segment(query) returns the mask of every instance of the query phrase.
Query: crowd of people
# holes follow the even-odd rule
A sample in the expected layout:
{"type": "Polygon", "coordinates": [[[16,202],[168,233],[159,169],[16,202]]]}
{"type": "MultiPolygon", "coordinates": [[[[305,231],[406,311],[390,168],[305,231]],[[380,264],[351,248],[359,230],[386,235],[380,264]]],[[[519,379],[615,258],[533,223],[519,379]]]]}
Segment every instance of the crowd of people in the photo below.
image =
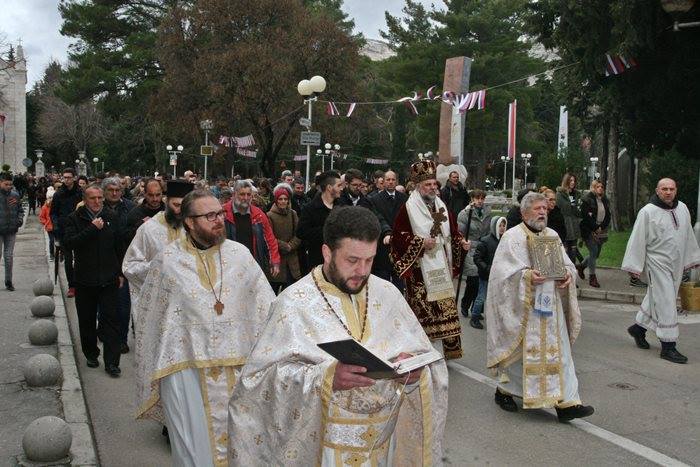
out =
{"type": "MultiPolygon", "coordinates": [[[[443,360],[462,357],[460,311],[472,328],[487,331],[487,365],[499,378],[494,402],[505,411],[519,410],[513,397],[522,398],[522,408],[555,407],[561,422],[591,415],[594,409],[581,403],[571,349],[582,325],[576,291],[576,277],[600,288],[595,264],[607,239],[611,215],[603,184],[596,179],[584,193],[573,174],[565,174],[559,187],[521,190],[516,204],[496,211],[482,189],[466,190],[456,171],[440,186],[434,161],[420,160],[412,165],[404,187],[395,171],[375,172],[370,179],[357,169],[317,173],[309,191],[299,172],[283,171],[278,179],[218,179],[208,183],[187,170],[182,178],[121,176],[113,173],[87,178],[70,169],[35,180],[32,176],[0,176],[0,238],[3,242],[6,289],[12,290],[12,246],[24,215],[21,199],[26,195],[30,214],[37,214],[49,237],[51,260],[64,262],[68,298],[75,298],[82,352],[89,368],[99,367],[100,340],[105,370],[110,377],[120,377],[120,355],[129,352],[130,328],[136,348],[138,417],[155,419],[167,426],[175,465],[337,465],[403,465],[401,460],[439,463],[447,405],[447,369],[443,360]],[[368,377],[366,367],[332,358],[316,344],[352,339],[395,367],[392,378],[368,377]],[[399,361],[437,351],[443,357],[399,375],[399,361]],[[455,280],[464,284],[461,300],[455,292],[455,280]],[[584,258],[579,247],[585,243],[589,255],[584,258]]],[[[627,329],[639,348],[648,349],[646,330],[654,331],[662,343],[661,358],[680,364],[688,360],[675,347],[678,336],[675,299],[683,272],[700,264],[700,254],[685,205],[676,199],[676,182],[662,178],[650,203],[640,211],[623,263],[634,285],[650,285],[634,325],[627,329]]]]}

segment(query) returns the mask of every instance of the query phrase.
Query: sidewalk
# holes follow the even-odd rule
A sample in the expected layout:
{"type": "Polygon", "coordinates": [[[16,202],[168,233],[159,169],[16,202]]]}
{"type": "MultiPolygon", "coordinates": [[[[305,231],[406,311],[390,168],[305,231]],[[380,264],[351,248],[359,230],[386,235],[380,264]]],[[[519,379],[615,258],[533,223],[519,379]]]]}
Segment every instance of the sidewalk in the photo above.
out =
{"type": "Polygon", "coordinates": [[[604,268],[598,267],[596,271],[596,275],[601,288],[594,288],[590,286],[588,281],[589,277],[588,271],[586,271],[586,279],[582,280],[577,275],[577,283],[579,287],[579,298],[592,299],[629,303],[641,304],[646,292],[646,288],[636,287],[629,286],[629,273],[616,268],[604,268]]]}
{"type": "MultiPolygon", "coordinates": [[[[34,297],[31,287],[36,279],[49,276],[53,263],[48,263],[46,239],[43,229],[36,216],[30,214],[25,221],[25,226],[18,232],[14,252],[13,281],[16,288],[15,293],[0,289],[0,351],[3,357],[0,367],[0,455],[0,465],[17,466],[23,453],[22,437],[27,426],[37,418],[50,415],[64,419],[70,426],[73,437],[70,455],[72,465],[97,465],[80,383],[78,377],[62,299],[59,287],[54,288],[55,315],[52,319],[57,326],[59,333],[56,344],[40,347],[29,344],[27,334],[29,327],[35,320],[28,307],[34,297]],[[60,361],[63,372],[63,380],[55,387],[31,388],[26,385],[23,375],[23,366],[30,357],[43,353],[50,354],[60,361]]],[[[4,279],[4,262],[0,261],[2,273],[4,279]]]]}

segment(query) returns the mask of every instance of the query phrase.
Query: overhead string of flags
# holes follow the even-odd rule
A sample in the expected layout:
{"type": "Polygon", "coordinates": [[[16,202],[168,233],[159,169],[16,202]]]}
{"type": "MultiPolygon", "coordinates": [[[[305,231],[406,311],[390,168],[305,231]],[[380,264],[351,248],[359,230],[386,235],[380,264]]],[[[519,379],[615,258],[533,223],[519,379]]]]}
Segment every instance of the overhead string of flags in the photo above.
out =
{"type": "MultiPolygon", "coordinates": [[[[412,96],[406,96],[399,99],[387,101],[347,102],[324,100],[317,101],[326,104],[326,114],[331,116],[350,118],[358,105],[387,105],[404,104],[412,115],[419,115],[417,103],[429,101],[440,101],[452,106],[461,113],[470,110],[484,110],[486,106],[486,95],[487,91],[524,81],[528,81],[534,84],[541,75],[550,76],[554,72],[571,67],[581,62],[577,61],[569,64],[560,66],[514,80],[471,92],[459,94],[451,91],[446,91],[439,94],[435,91],[438,86],[431,86],[424,95],[414,91],[412,96]],[[343,112],[339,111],[339,105],[347,105],[347,111],[343,112]]],[[[633,58],[620,55],[605,54],[604,76],[618,75],[629,69],[637,67],[637,63],[633,58]]]]}

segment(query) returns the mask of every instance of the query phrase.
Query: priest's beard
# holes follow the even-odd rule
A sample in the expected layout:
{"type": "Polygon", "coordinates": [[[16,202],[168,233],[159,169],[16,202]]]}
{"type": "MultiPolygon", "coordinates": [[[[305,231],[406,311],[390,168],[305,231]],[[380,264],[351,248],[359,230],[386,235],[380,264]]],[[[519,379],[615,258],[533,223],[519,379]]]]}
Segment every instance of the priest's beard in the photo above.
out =
{"type": "Polygon", "coordinates": [[[182,225],[182,220],[179,214],[174,213],[172,209],[166,203],[165,209],[164,216],[167,222],[173,229],[179,229],[182,225]]]}
{"type": "Polygon", "coordinates": [[[328,264],[327,275],[328,275],[327,280],[337,287],[340,290],[345,293],[353,295],[362,290],[368,281],[369,275],[363,276],[357,276],[343,277],[341,272],[338,269],[335,262],[335,258],[332,258],[330,263],[328,264]],[[355,288],[351,288],[348,284],[349,280],[361,281],[359,286],[355,288]]]}
{"type": "Polygon", "coordinates": [[[436,197],[436,195],[430,194],[424,194],[426,195],[421,195],[422,198],[425,203],[430,206],[434,205],[436,197]]]}
{"type": "Polygon", "coordinates": [[[546,227],[547,225],[547,221],[546,216],[543,220],[540,218],[526,220],[525,222],[528,226],[534,230],[539,232],[543,231],[546,227]]]}
{"type": "Polygon", "coordinates": [[[202,228],[195,224],[194,228],[189,233],[196,242],[203,246],[208,248],[222,244],[225,239],[225,231],[223,225],[218,225],[213,227],[209,230],[202,228]]]}

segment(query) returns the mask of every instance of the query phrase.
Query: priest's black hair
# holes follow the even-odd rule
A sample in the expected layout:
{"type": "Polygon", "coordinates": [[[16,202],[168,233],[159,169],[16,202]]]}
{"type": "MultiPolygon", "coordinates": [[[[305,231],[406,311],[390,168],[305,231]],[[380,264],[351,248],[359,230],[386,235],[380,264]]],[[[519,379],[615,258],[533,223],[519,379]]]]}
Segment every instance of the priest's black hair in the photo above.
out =
{"type": "Polygon", "coordinates": [[[355,206],[349,206],[334,208],[329,215],[323,227],[323,236],[324,242],[332,251],[338,248],[342,240],[347,238],[367,242],[374,242],[378,240],[380,233],[380,224],[375,214],[367,208],[355,206]]]}

